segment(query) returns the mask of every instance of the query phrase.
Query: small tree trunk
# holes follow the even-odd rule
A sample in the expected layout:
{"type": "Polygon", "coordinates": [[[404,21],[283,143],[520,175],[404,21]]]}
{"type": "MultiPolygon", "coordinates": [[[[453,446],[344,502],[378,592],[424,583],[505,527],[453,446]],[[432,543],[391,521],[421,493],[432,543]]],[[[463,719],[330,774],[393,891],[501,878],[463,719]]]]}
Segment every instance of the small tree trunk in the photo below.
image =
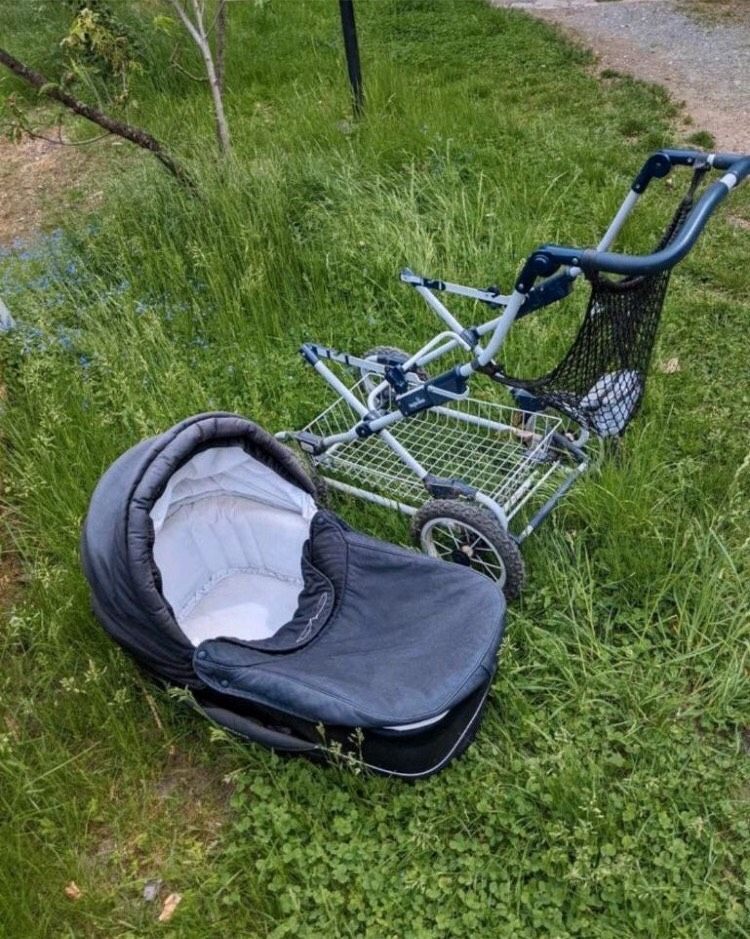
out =
{"type": "Polygon", "coordinates": [[[206,38],[206,52],[202,51],[211,90],[215,114],[216,130],[219,147],[224,156],[231,150],[230,134],[224,108],[221,81],[216,71],[206,38]]]}
{"type": "Polygon", "coordinates": [[[230,132],[225,113],[221,86],[210,44],[206,33],[203,16],[203,6],[200,0],[192,0],[194,22],[188,15],[180,0],[171,0],[173,6],[186,29],[198,47],[204,62],[212,97],[217,136],[220,152],[224,155],[228,154],[231,148],[230,132]]]}
{"type": "Polygon", "coordinates": [[[47,79],[44,75],[25,65],[0,47],[0,62],[14,74],[35,88],[43,95],[61,104],[70,110],[114,135],[121,137],[152,153],[175,178],[190,188],[194,188],[194,182],[180,164],[167,152],[159,141],[146,131],[113,118],[101,111],[75,98],[47,79]]]}

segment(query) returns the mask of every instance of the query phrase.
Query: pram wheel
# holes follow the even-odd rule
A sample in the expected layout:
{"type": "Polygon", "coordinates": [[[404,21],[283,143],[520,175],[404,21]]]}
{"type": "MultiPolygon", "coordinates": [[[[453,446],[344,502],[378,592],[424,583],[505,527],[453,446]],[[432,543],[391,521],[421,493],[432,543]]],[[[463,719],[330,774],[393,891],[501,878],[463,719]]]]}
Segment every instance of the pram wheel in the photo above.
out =
{"type": "Polygon", "coordinates": [[[412,533],[424,552],[430,556],[468,566],[495,581],[508,600],[518,599],[525,580],[524,562],[518,545],[489,510],[481,506],[456,500],[434,499],[424,504],[412,518],[412,533]]]}
{"type": "MultiPolygon", "coordinates": [[[[379,346],[366,351],[361,358],[383,365],[400,365],[409,359],[409,353],[397,347],[379,346]]],[[[383,379],[382,375],[372,372],[363,367],[359,369],[360,375],[363,380],[363,388],[368,395],[383,379]]],[[[389,388],[379,394],[376,400],[378,410],[387,410],[394,402],[393,391],[389,388]]],[[[423,381],[429,377],[425,369],[416,369],[415,374],[423,381]]]]}
{"type": "Polygon", "coordinates": [[[318,506],[327,507],[330,501],[330,490],[324,477],[319,473],[315,464],[311,456],[295,449],[289,451],[291,456],[299,466],[303,473],[304,473],[312,480],[315,490],[314,497],[318,506]]]}

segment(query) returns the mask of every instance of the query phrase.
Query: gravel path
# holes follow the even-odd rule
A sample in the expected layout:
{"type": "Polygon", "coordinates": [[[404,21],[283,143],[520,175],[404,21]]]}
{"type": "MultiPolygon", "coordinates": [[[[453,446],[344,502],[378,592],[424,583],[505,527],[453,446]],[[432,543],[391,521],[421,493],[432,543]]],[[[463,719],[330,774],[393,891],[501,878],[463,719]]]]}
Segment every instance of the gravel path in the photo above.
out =
{"type": "Polygon", "coordinates": [[[494,5],[521,9],[561,25],[594,49],[603,68],[611,68],[666,86],[675,99],[684,102],[697,130],[704,129],[713,134],[718,149],[750,152],[750,4],[750,0],[734,0],[721,6],[727,15],[716,17],[689,12],[687,0],[611,0],[605,3],[594,0],[490,0],[494,5]]]}

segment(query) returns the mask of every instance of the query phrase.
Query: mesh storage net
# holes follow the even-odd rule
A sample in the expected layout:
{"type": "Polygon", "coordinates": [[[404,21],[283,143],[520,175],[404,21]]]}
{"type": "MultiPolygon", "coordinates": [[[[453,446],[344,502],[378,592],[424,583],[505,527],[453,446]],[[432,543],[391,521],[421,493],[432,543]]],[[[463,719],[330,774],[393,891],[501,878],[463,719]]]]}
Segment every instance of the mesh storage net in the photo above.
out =
{"type": "MultiPolygon", "coordinates": [[[[667,271],[613,280],[595,272],[584,272],[591,285],[591,293],[583,321],[571,347],[557,366],[539,378],[525,379],[509,376],[499,364],[494,366],[492,377],[503,384],[526,391],[538,399],[542,406],[552,406],[603,438],[622,433],[638,411],[645,388],[646,376],[671,273],[667,271]]],[[[698,166],[689,189],[655,250],[665,248],[678,233],[694,204],[695,194],[707,168],[698,166]]]]}

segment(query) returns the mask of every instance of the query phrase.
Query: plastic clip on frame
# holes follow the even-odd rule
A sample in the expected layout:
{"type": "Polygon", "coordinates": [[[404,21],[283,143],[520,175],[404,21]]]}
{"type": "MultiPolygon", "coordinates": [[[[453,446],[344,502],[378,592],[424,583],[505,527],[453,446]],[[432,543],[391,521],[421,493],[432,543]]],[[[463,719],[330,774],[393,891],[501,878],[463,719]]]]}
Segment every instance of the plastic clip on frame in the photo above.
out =
{"type": "Polygon", "coordinates": [[[509,295],[494,287],[479,289],[403,271],[400,279],[420,294],[445,327],[413,354],[382,346],[360,358],[310,343],[302,347],[302,354],[339,397],[301,431],[278,435],[299,440],[331,487],[413,516],[414,532],[426,552],[475,567],[494,578],[510,597],[519,591],[523,572],[517,546],[536,529],[590,464],[586,446],[592,434],[603,437],[621,434],[638,409],[671,270],[691,250],[710,218],[729,193],[750,176],[750,155],[665,149],[650,156],[637,174],[628,193],[596,248],[588,249],[552,244],[541,245],[526,260],[509,295]],[[582,274],[592,286],[586,315],[571,349],[551,373],[534,380],[510,378],[494,360],[515,321],[567,298],[582,274]],[[665,178],[676,166],[693,169],[693,182],[660,243],[651,254],[629,255],[610,250],[637,203],[653,180],[665,178]],[[468,382],[478,371],[509,387],[520,407],[512,407],[469,398],[468,382]],[[485,304],[497,315],[483,323],[465,326],[435,294],[451,294],[485,304]],[[424,377],[436,361],[458,351],[469,360],[432,377],[424,377]],[[356,372],[360,379],[351,387],[335,375],[327,363],[334,361],[356,372]],[[724,172],[696,199],[697,190],[711,171],[724,172]]]}

